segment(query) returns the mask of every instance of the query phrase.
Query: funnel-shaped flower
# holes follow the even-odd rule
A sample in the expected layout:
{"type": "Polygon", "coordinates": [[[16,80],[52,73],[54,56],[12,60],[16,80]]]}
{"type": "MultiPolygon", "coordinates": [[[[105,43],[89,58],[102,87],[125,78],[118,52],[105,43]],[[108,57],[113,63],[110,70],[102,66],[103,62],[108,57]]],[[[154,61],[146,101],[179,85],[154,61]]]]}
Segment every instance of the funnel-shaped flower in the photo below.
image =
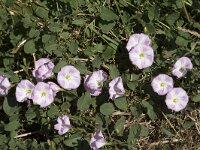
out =
{"type": "Polygon", "coordinates": [[[18,84],[16,88],[16,94],[15,92],[16,98],[16,100],[19,102],[23,102],[27,100],[27,99],[31,99],[33,90],[34,90],[35,86],[35,85],[28,80],[21,80],[18,84]]]}
{"type": "Polygon", "coordinates": [[[142,45],[151,46],[151,41],[148,36],[149,35],[146,35],[142,33],[139,34],[134,34],[130,36],[126,47],[128,51],[131,51],[131,49],[136,47],[136,46],[140,45],[144,46],[142,45]]]}
{"type": "Polygon", "coordinates": [[[140,69],[146,68],[151,66],[153,64],[154,58],[154,54],[153,49],[149,46],[143,45],[139,45],[131,49],[131,51],[129,53],[129,59],[131,60],[132,64],[136,66],[140,69]]]}
{"type": "Polygon", "coordinates": [[[69,65],[67,66],[66,66],[62,68],[61,69],[59,73],[58,72],[57,80],[60,86],[65,89],[70,90],[75,89],[79,87],[81,82],[81,78],[79,70],[78,70],[73,66],[69,65]]]}
{"type": "Polygon", "coordinates": [[[0,96],[4,96],[8,94],[8,92],[11,87],[11,83],[9,81],[7,77],[0,75],[0,96]]]}
{"type": "Polygon", "coordinates": [[[35,63],[35,68],[32,72],[33,76],[37,78],[36,79],[39,81],[42,81],[53,76],[53,71],[54,65],[50,59],[46,58],[42,58],[38,60],[35,63]]]}
{"type": "Polygon", "coordinates": [[[49,84],[42,82],[38,82],[37,85],[36,85],[32,95],[32,98],[33,102],[39,105],[41,106],[39,107],[46,107],[51,104],[54,100],[54,93],[52,89],[50,88],[49,84]]]}
{"type": "Polygon", "coordinates": [[[107,79],[107,74],[103,71],[101,70],[97,70],[99,71],[95,71],[91,74],[90,75],[86,75],[84,82],[84,86],[87,91],[90,92],[91,95],[94,96],[98,96],[102,91],[103,84],[107,79]]]}
{"type": "Polygon", "coordinates": [[[159,75],[155,77],[152,81],[151,85],[154,91],[155,92],[159,95],[164,95],[168,93],[173,87],[173,81],[172,77],[169,76],[165,74],[159,74],[159,75]]]}
{"type": "Polygon", "coordinates": [[[166,97],[165,101],[168,108],[177,112],[185,108],[189,100],[188,96],[185,90],[179,87],[180,88],[173,88],[166,96],[166,97]]]}
{"type": "Polygon", "coordinates": [[[109,89],[110,99],[114,99],[119,97],[123,95],[125,92],[124,86],[123,85],[122,78],[120,77],[118,77],[114,79],[109,83],[109,89]]]}
{"type": "Polygon", "coordinates": [[[61,135],[65,134],[71,127],[70,121],[68,116],[66,115],[62,115],[64,116],[59,116],[57,119],[57,123],[58,124],[54,125],[54,129],[57,130],[58,130],[58,134],[61,135]]]}
{"type": "Polygon", "coordinates": [[[92,150],[97,150],[102,147],[106,144],[106,142],[102,133],[99,129],[98,131],[96,131],[94,135],[91,139],[90,142],[90,146],[92,150]]]}
{"type": "Polygon", "coordinates": [[[183,57],[179,58],[176,62],[173,67],[172,73],[173,75],[178,77],[179,78],[183,77],[187,72],[187,71],[192,69],[193,67],[193,65],[191,61],[188,57],[183,57]]]}
{"type": "Polygon", "coordinates": [[[49,83],[50,88],[53,90],[54,98],[56,95],[61,89],[58,85],[53,82],[47,82],[48,85],[49,83]]]}

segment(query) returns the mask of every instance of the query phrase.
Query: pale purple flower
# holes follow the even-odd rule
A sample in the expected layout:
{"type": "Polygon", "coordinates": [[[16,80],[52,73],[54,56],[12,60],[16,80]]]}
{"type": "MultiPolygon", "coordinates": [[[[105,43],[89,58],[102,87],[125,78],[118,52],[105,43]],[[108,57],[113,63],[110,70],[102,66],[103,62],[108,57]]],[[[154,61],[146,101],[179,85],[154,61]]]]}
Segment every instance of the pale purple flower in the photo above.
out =
{"type": "Polygon", "coordinates": [[[65,134],[71,127],[70,121],[68,116],[66,115],[62,115],[64,116],[59,116],[57,119],[57,124],[54,125],[54,129],[57,130],[58,130],[58,134],[61,135],[65,134]]]}
{"type": "Polygon", "coordinates": [[[41,106],[39,107],[46,107],[51,104],[54,100],[54,93],[52,89],[50,88],[49,84],[42,82],[38,82],[33,91],[32,98],[33,102],[39,105],[41,106]]]}
{"type": "Polygon", "coordinates": [[[125,92],[124,86],[123,85],[122,78],[120,77],[116,77],[116,78],[112,80],[109,84],[109,89],[110,99],[114,99],[119,97],[123,95],[125,92]]]}
{"type": "Polygon", "coordinates": [[[92,150],[97,150],[102,147],[106,144],[106,142],[102,133],[99,129],[98,131],[96,131],[94,135],[91,139],[90,142],[90,146],[92,150]]]}
{"type": "Polygon", "coordinates": [[[4,96],[8,94],[8,92],[11,87],[11,83],[9,81],[7,77],[0,75],[0,96],[4,96]]]}
{"type": "Polygon", "coordinates": [[[16,88],[16,94],[15,92],[16,98],[16,100],[19,102],[23,102],[27,100],[27,99],[31,99],[32,95],[32,91],[34,90],[35,86],[35,85],[28,80],[21,80],[18,84],[16,88]]]}
{"type": "Polygon", "coordinates": [[[132,64],[133,64],[139,68],[140,69],[146,68],[151,66],[153,64],[154,58],[154,53],[153,49],[149,46],[143,45],[137,45],[136,47],[132,48],[130,52],[129,53],[129,59],[131,60],[132,64]]]}
{"type": "Polygon", "coordinates": [[[42,58],[38,60],[35,63],[35,68],[32,72],[33,76],[37,78],[36,79],[39,81],[42,81],[53,76],[53,71],[54,65],[52,61],[50,59],[46,58],[42,58]]]}
{"type": "Polygon", "coordinates": [[[189,100],[188,96],[185,90],[179,87],[180,88],[173,88],[166,96],[165,102],[168,108],[177,112],[185,108],[189,100]]]}
{"type": "Polygon", "coordinates": [[[187,72],[187,71],[192,69],[193,67],[193,65],[191,61],[188,57],[183,57],[179,58],[176,62],[173,67],[172,73],[173,75],[178,77],[179,78],[183,77],[187,72]]]}
{"type": "Polygon", "coordinates": [[[81,78],[79,70],[77,70],[74,66],[68,65],[66,66],[65,66],[62,68],[61,69],[57,76],[57,80],[60,86],[65,89],[70,90],[75,89],[79,87],[81,82],[81,78]]]}
{"type": "Polygon", "coordinates": [[[103,84],[107,79],[107,74],[102,70],[97,70],[99,71],[95,71],[89,75],[86,75],[84,82],[84,86],[87,91],[90,92],[91,95],[94,96],[98,96],[102,91],[103,84]]]}
{"type": "Polygon", "coordinates": [[[151,46],[151,41],[149,37],[147,37],[149,36],[142,33],[138,34],[134,34],[130,36],[126,47],[129,52],[132,48],[134,48],[139,45],[141,45],[144,46],[142,45],[151,46]]]}
{"type": "Polygon", "coordinates": [[[151,85],[154,91],[155,92],[159,95],[164,95],[168,93],[173,87],[174,84],[173,81],[172,77],[169,76],[165,74],[159,74],[159,75],[155,77],[152,81],[151,85]]]}
{"type": "Polygon", "coordinates": [[[49,83],[50,88],[53,90],[54,98],[56,95],[61,89],[58,85],[53,82],[47,82],[48,85],[49,83]]]}

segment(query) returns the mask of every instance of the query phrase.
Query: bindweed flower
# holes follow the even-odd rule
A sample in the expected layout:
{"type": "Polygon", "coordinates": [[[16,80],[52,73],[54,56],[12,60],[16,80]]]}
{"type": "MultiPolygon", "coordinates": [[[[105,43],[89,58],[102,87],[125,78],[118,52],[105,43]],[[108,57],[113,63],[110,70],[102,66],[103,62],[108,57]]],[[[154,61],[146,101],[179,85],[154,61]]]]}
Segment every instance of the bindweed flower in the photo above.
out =
{"type": "Polygon", "coordinates": [[[172,73],[173,75],[178,77],[179,78],[183,77],[187,72],[187,71],[192,69],[193,67],[193,65],[191,61],[188,57],[183,57],[179,58],[176,62],[173,67],[172,73]]]}
{"type": "Polygon", "coordinates": [[[79,87],[81,82],[81,78],[79,70],[78,70],[73,66],[69,65],[67,66],[66,66],[62,68],[61,69],[59,73],[58,72],[57,80],[60,86],[65,89],[70,90],[75,89],[79,87]]]}
{"type": "Polygon", "coordinates": [[[46,107],[51,104],[54,100],[54,93],[52,89],[50,88],[49,84],[42,82],[38,82],[33,91],[32,98],[33,102],[39,105],[41,106],[39,107],[46,107]]]}
{"type": "Polygon", "coordinates": [[[98,131],[96,131],[94,135],[91,139],[90,142],[90,146],[92,150],[97,150],[102,147],[106,144],[106,142],[102,133],[99,129],[98,131]]]}
{"type": "Polygon", "coordinates": [[[173,88],[166,96],[165,102],[168,108],[177,112],[185,108],[189,100],[188,96],[185,90],[179,87],[180,88],[173,88]]]}
{"type": "Polygon", "coordinates": [[[42,58],[38,60],[35,63],[35,68],[32,72],[33,76],[37,78],[36,79],[39,81],[42,81],[53,76],[53,71],[54,65],[52,61],[50,59],[46,58],[42,58]]]}
{"type": "Polygon", "coordinates": [[[94,71],[92,74],[88,75],[86,75],[84,82],[84,86],[87,91],[90,92],[91,95],[94,96],[98,96],[102,91],[103,84],[107,79],[107,74],[102,70],[97,70],[99,71],[94,71]]]}
{"type": "Polygon", "coordinates": [[[58,85],[53,82],[47,82],[48,85],[49,83],[50,89],[51,89],[53,90],[54,98],[56,95],[61,89],[58,85]]]}
{"type": "Polygon", "coordinates": [[[62,115],[64,116],[59,116],[57,119],[57,124],[54,125],[54,129],[57,130],[58,130],[58,134],[61,135],[65,134],[71,127],[70,121],[68,116],[66,115],[62,115]]]}
{"type": "Polygon", "coordinates": [[[109,89],[110,99],[114,99],[119,97],[123,95],[125,92],[125,90],[122,82],[122,78],[120,77],[118,77],[114,79],[109,83],[109,89]]]}
{"type": "Polygon", "coordinates": [[[7,77],[0,75],[0,96],[4,96],[8,94],[8,92],[11,87],[11,83],[9,81],[7,77]]]}
{"type": "Polygon", "coordinates": [[[35,86],[35,85],[28,80],[21,80],[18,84],[16,88],[16,94],[15,92],[16,98],[16,100],[19,102],[23,102],[27,100],[27,99],[31,99],[33,90],[34,90],[35,86]]]}
{"type": "Polygon", "coordinates": [[[139,45],[131,49],[131,51],[129,53],[129,59],[131,60],[132,64],[136,66],[140,69],[146,68],[151,66],[153,64],[154,58],[154,54],[153,49],[149,46],[143,45],[139,45]]]}
{"type": "Polygon", "coordinates": [[[151,46],[151,41],[148,36],[149,35],[146,35],[142,33],[139,34],[135,34],[131,35],[129,39],[126,47],[128,51],[132,51],[130,50],[132,49],[139,45],[142,46],[140,45],[144,46],[142,45],[151,46]]]}
{"type": "Polygon", "coordinates": [[[155,92],[159,95],[164,95],[168,93],[173,87],[173,81],[172,77],[169,76],[165,74],[159,74],[159,75],[155,77],[152,81],[151,85],[154,91],[155,92]]]}

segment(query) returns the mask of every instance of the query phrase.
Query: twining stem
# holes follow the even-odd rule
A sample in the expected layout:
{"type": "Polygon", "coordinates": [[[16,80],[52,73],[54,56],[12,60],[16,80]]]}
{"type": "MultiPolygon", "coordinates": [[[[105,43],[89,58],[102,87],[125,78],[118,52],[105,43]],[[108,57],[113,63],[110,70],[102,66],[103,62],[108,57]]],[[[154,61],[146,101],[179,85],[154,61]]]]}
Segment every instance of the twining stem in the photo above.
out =
{"type": "Polygon", "coordinates": [[[186,15],[186,17],[188,21],[188,22],[192,22],[191,21],[186,8],[185,5],[184,0],[181,0],[182,4],[183,4],[183,8],[186,15]]]}

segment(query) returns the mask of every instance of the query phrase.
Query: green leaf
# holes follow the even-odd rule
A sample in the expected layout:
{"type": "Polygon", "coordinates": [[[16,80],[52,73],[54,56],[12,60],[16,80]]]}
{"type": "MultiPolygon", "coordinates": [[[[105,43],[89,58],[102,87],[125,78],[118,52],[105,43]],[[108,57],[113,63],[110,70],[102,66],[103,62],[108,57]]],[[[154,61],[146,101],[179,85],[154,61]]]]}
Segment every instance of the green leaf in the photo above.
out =
{"type": "Polygon", "coordinates": [[[128,104],[126,98],[127,97],[122,97],[115,99],[114,102],[117,107],[118,108],[125,111],[127,110],[128,104]]]}
{"type": "Polygon", "coordinates": [[[59,115],[59,110],[58,106],[54,105],[55,106],[51,106],[47,112],[47,115],[51,118],[55,117],[55,116],[59,115]]]}
{"type": "Polygon", "coordinates": [[[66,146],[73,147],[78,145],[78,141],[82,138],[82,134],[78,132],[79,133],[76,133],[72,135],[68,138],[65,140],[64,139],[64,143],[66,146]]]}
{"type": "Polygon", "coordinates": [[[6,96],[4,99],[3,105],[3,109],[5,113],[9,116],[12,116],[17,109],[17,106],[16,108],[17,104],[17,103],[15,99],[13,99],[9,98],[9,100],[6,96]]]}
{"type": "Polygon", "coordinates": [[[29,108],[26,112],[25,117],[26,115],[27,120],[30,121],[36,117],[36,113],[34,112],[33,108],[29,108]]]}
{"type": "Polygon", "coordinates": [[[91,96],[89,92],[87,92],[79,98],[77,104],[78,110],[84,110],[88,109],[91,103],[91,96]]]}
{"type": "Polygon", "coordinates": [[[101,19],[108,21],[112,21],[117,20],[119,19],[118,15],[115,14],[112,10],[105,7],[103,7],[102,6],[100,15],[101,19]]]}
{"type": "Polygon", "coordinates": [[[48,19],[48,15],[49,11],[44,8],[40,7],[37,7],[35,11],[36,15],[41,18],[49,20],[48,19]]]}
{"type": "Polygon", "coordinates": [[[141,110],[139,106],[137,105],[138,106],[133,106],[130,108],[131,112],[134,117],[139,117],[141,113],[141,110]]]}
{"type": "Polygon", "coordinates": [[[147,109],[147,113],[149,117],[153,120],[157,119],[157,116],[152,106],[149,102],[145,101],[142,101],[142,106],[146,108],[147,109]]]}
{"type": "Polygon", "coordinates": [[[49,26],[50,27],[48,27],[50,31],[57,33],[57,32],[61,31],[61,25],[60,24],[56,22],[52,22],[49,26]]]}
{"type": "Polygon", "coordinates": [[[130,90],[135,90],[138,84],[136,83],[138,82],[127,82],[127,85],[130,90]]]}
{"type": "Polygon", "coordinates": [[[32,54],[36,52],[35,43],[33,40],[29,40],[31,41],[26,42],[24,46],[24,52],[28,54],[32,54]]]}
{"type": "Polygon", "coordinates": [[[39,36],[40,33],[39,30],[36,30],[32,28],[31,29],[29,33],[29,37],[32,38],[39,36]]]}
{"type": "Polygon", "coordinates": [[[149,129],[146,127],[142,125],[139,126],[141,126],[140,137],[144,137],[148,136],[149,132],[149,129]]]}
{"type": "Polygon", "coordinates": [[[54,73],[58,73],[62,67],[66,66],[68,63],[66,61],[62,60],[58,63],[57,63],[53,70],[54,73]]]}
{"type": "Polygon", "coordinates": [[[4,126],[5,131],[13,131],[19,128],[20,126],[20,124],[18,120],[15,120],[10,122],[4,126]]]}
{"type": "Polygon", "coordinates": [[[115,51],[113,51],[115,50],[110,47],[106,48],[106,49],[102,54],[102,56],[103,60],[107,61],[109,59],[113,57],[111,56],[113,56],[115,51]]]}
{"type": "Polygon", "coordinates": [[[192,98],[193,103],[194,102],[200,102],[200,94],[197,95],[192,98]]]}
{"type": "Polygon", "coordinates": [[[69,50],[71,53],[72,54],[77,55],[78,47],[78,42],[75,40],[72,41],[68,44],[69,50]]]}
{"type": "Polygon", "coordinates": [[[100,21],[99,26],[102,30],[104,32],[108,32],[113,29],[114,25],[115,27],[116,22],[101,22],[100,21]]]}
{"type": "Polygon", "coordinates": [[[123,134],[125,122],[126,121],[124,116],[123,115],[120,119],[119,118],[115,124],[115,128],[114,126],[116,133],[117,131],[117,135],[118,133],[121,137],[123,134]]]}
{"type": "Polygon", "coordinates": [[[188,40],[187,40],[184,38],[180,36],[177,36],[176,40],[175,41],[176,44],[180,46],[185,46],[185,48],[188,44],[188,40]]]}
{"type": "Polygon", "coordinates": [[[79,26],[81,26],[85,25],[85,22],[87,22],[83,19],[78,19],[73,21],[72,20],[72,24],[79,26]]]}
{"type": "Polygon", "coordinates": [[[108,116],[112,114],[115,110],[115,109],[112,103],[104,103],[104,104],[100,106],[100,112],[104,115],[108,116]]]}
{"type": "Polygon", "coordinates": [[[188,129],[195,125],[195,122],[193,121],[187,121],[183,124],[183,128],[188,129]]]}
{"type": "Polygon", "coordinates": [[[169,137],[171,137],[175,135],[169,130],[165,128],[163,128],[162,127],[161,132],[169,137]]]}
{"type": "Polygon", "coordinates": [[[99,56],[95,56],[97,57],[92,61],[93,67],[94,68],[100,68],[100,67],[102,63],[102,61],[100,57],[99,56]]]}
{"type": "Polygon", "coordinates": [[[111,79],[113,79],[119,76],[120,75],[119,71],[116,66],[117,65],[111,64],[109,67],[109,72],[111,79]]]}
{"type": "Polygon", "coordinates": [[[177,19],[178,21],[178,19],[180,15],[180,13],[179,12],[175,12],[170,14],[169,14],[166,19],[166,20],[169,25],[173,25],[174,24],[177,19]]]}

